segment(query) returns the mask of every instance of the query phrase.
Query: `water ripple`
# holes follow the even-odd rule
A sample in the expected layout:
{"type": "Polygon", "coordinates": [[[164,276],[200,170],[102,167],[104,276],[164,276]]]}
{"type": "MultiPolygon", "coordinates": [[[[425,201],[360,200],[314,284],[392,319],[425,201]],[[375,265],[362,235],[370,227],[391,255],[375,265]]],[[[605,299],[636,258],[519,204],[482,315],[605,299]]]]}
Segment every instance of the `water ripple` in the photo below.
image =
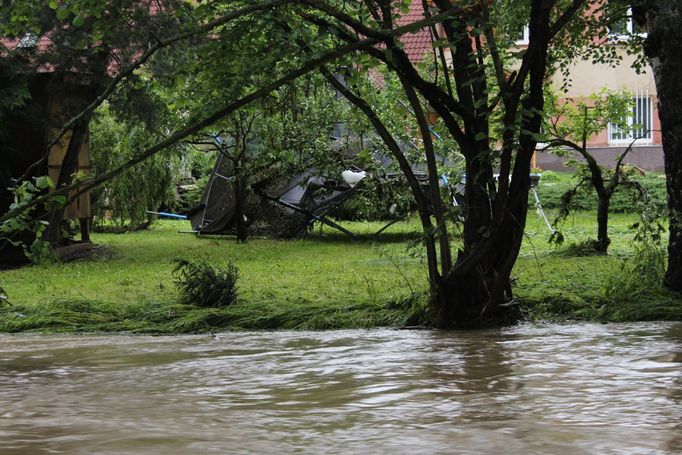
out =
{"type": "Polygon", "coordinates": [[[488,453],[561,454],[682,453],[682,324],[646,323],[642,324],[528,325],[508,329],[472,332],[380,331],[225,333],[217,336],[155,337],[100,336],[0,336],[0,454],[131,454],[244,453],[488,453]]]}

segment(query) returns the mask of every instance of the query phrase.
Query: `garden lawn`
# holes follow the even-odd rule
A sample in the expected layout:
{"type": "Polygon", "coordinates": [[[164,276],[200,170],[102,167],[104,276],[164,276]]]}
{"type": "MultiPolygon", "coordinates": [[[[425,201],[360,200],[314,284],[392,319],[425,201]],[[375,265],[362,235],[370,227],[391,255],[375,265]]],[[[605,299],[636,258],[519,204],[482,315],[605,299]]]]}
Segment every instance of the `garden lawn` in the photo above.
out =
{"type": "MultiPolygon", "coordinates": [[[[356,242],[326,227],[318,227],[303,240],[252,239],[247,244],[237,244],[232,237],[198,237],[177,232],[189,228],[188,222],[158,221],[149,230],[123,234],[92,234],[93,242],[107,246],[110,254],[71,263],[30,267],[0,272],[0,286],[6,290],[12,305],[0,309],[0,332],[28,331],[67,332],[117,331],[152,333],[182,333],[235,329],[324,329],[378,327],[401,327],[420,323],[426,300],[426,270],[418,240],[421,233],[415,219],[395,224],[376,240],[371,236],[383,223],[343,223],[348,228],[363,235],[356,242]],[[203,259],[216,263],[231,259],[240,269],[238,302],[226,308],[205,309],[179,303],[180,295],[174,284],[174,257],[192,260],[203,259]]],[[[539,218],[530,213],[527,234],[515,271],[515,294],[528,318],[621,320],[644,319],[682,319],[682,299],[658,289],[639,297],[642,304],[631,302],[619,307],[608,301],[607,283],[613,286],[624,260],[633,256],[633,234],[628,227],[637,220],[634,215],[613,214],[610,234],[613,240],[609,256],[581,255],[580,250],[567,246],[555,247],[548,245],[549,231],[539,218]]],[[[579,242],[594,236],[594,213],[581,211],[565,224],[564,233],[567,242],[579,242]]]]}

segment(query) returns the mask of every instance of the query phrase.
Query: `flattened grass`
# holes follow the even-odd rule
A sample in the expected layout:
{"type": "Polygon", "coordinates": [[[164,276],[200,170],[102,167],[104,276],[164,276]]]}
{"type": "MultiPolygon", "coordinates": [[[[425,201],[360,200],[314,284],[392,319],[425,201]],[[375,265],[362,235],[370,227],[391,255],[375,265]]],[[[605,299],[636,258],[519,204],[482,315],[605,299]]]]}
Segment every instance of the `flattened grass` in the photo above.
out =
{"type": "Polygon", "coordinates": [[[318,229],[307,239],[286,241],[254,239],[245,244],[237,244],[232,237],[198,237],[177,232],[188,229],[187,222],[159,221],[150,230],[121,234],[93,234],[93,241],[108,246],[113,252],[113,257],[46,266],[35,266],[0,272],[0,279],[10,295],[12,306],[0,310],[0,331],[10,332],[25,331],[122,331],[164,333],[179,333],[226,329],[319,329],[353,327],[403,326],[412,313],[394,302],[417,301],[410,289],[423,289],[426,277],[418,258],[409,257],[405,251],[405,238],[419,238],[418,226],[413,222],[399,223],[394,232],[385,237],[388,241],[378,244],[369,239],[371,233],[379,229],[380,223],[356,223],[353,227],[368,239],[353,241],[318,229]],[[173,283],[173,257],[221,262],[230,259],[240,268],[240,299],[227,309],[203,309],[179,304],[179,293],[173,283]]]}
{"type": "MultiPolygon", "coordinates": [[[[58,265],[25,268],[0,272],[0,284],[7,292],[13,305],[0,308],[0,331],[76,332],[117,331],[140,333],[188,333],[221,330],[264,329],[321,329],[395,327],[416,324],[426,302],[426,270],[419,248],[413,246],[421,236],[416,219],[394,225],[377,239],[371,235],[381,227],[381,223],[343,223],[362,236],[358,242],[326,227],[315,229],[306,239],[285,241],[255,238],[244,244],[237,244],[232,237],[197,237],[176,232],[188,229],[187,223],[175,221],[158,221],[149,230],[123,234],[93,234],[93,242],[109,246],[113,256],[58,265]],[[202,308],[178,303],[180,294],[173,284],[173,257],[221,262],[232,260],[240,269],[239,300],[226,308],[202,308]]],[[[611,277],[621,269],[624,259],[633,257],[633,233],[627,228],[637,219],[633,215],[613,214],[610,233],[613,241],[608,255],[578,255],[569,246],[553,247],[546,242],[550,234],[539,218],[530,213],[527,234],[514,274],[516,295],[529,318],[611,320],[682,319],[682,299],[658,288],[639,294],[635,300],[616,302],[605,289],[611,277]]],[[[563,228],[567,242],[581,242],[595,235],[594,213],[582,211],[569,220],[563,228]]]]}

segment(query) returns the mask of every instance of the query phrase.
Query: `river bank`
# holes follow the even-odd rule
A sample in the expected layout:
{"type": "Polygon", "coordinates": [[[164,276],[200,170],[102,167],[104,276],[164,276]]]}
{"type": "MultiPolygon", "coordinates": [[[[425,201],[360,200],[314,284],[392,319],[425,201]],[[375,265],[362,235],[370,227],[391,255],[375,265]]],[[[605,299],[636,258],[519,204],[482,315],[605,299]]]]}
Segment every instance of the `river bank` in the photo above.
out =
{"type": "MultiPolygon", "coordinates": [[[[177,232],[188,228],[182,221],[159,221],[146,231],[123,234],[95,234],[92,241],[106,247],[107,253],[88,259],[58,265],[36,266],[0,272],[0,285],[7,292],[11,305],[0,308],[0,332],[80,332],[107,331],[143,333],[189,333],[225,330],[284,329],[308,330],[405,326],[419,324],[426,300],[426,276],[418,242],[420,231],[416,221],[399,222],[375,240],[371,234],[379,230],[380,223],[346,223],[353,230],[362,234],[358,242],[324,228],[315,230],[306,239],[287,241],[254,239],[240,246],[231,237],[199,237],[177,232]],[[180,304],[172,273],[174,257],[192,260],[202,258],[212,263],[231,259],[240,269],[238,302],[227,308],[209,309],[180,304]]],[[[631,269],[637,248],[629,227],[637,218],[629,214],[613,214],[610,232],[613,242],[608,256],[592,255],[569,245],[558,247],[548,245],[549,232],[540,219],[530,216],[527,234],[515,271],[515,293],[528,319],[609,321],[682,319],[682,298],[654,287],[641,285],[642,279],[631,269]]],[[[567,243],[584,241],[593,235],[594,214],[587,212],[575,214],[564,230],[567,243]]]]}

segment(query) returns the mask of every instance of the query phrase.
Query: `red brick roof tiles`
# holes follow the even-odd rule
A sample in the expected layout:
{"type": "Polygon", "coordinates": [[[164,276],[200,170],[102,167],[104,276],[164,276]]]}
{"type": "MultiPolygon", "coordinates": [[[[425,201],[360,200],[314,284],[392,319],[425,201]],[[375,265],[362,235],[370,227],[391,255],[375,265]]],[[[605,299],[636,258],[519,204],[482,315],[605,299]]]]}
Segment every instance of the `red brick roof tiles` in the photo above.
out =
{"type": "MultiPolygon", "coordinates": [[[[404,49],[411,61],[415,63],[421,62],[427,54],[433,51],[431,32],[427,27],[420,30],[420,31],[403,35],[400,40],[404,45],[404,49]]],[[[396,20],[397,26],[404,26],[424,19],[425,17],[423,6],[421,1],[417,0],[413,0],[411,4],[409,13],[403,15],[396,20]]]]}
{"type": "MultiPolygon", "coordinates": [[[[22,39],[18,38],[0,38],[0,44],[11,50],[13,50],[20,46],[22,39]]],[[[48,36],[41,36],[35,45],[39,51],[43,51],[48,50],[52,43],[48,36]]],[[[29,40],[32,38],[28,37],[25,39],[29,40]]],[[[31,48],[33,45],[31,42],[31,48]]]]}
{"type": "MultiPolygon", "coordinates": [[[[38,54],[50,51],[53,45],[53,43],[50,37],[51,33],[49,32],[38,38],[37,42],[31,42],[32,39],[30,35],[24,37],[6,38],[0,37],[0,45],[12,51],[22,46],[22,41],[26,41],[23,45],[31,48],[35,47],[38,54]]],[[[163,11],[163,0],[140,0],[140,3],[148,5],[149,11],[152,16],[163,11]]],[[[121,64],[114,58],[112,58],[107,68],[107,74],[113,77],[120,69],[121,64]]],[[[54,71],[54,66],[45,64],[36,69],[40,73],[48,73],[54,71]]],[[[71,70],[75,72],[79,72],[76,68],[71,70]]],[[[2,49],[0,46],[0,53],[2,49]]]]}

